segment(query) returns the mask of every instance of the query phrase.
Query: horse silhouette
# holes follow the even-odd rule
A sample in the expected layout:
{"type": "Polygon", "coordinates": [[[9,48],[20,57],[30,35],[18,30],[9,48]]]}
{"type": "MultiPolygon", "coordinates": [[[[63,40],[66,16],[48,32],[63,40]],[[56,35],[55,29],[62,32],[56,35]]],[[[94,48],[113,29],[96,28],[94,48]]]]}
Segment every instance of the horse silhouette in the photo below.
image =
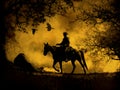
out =
{"type": "Polygon", "coordinates": [[[86,70],[88,70],[87,66],[85,61],[84,54],[83,52],[79,50],[79,51],[71,47],[70,48],[69,52],[68,52],[66,56],[62,48],[60,47],[52,46],[47,43],[44,43],[44,50],[43,54],[46,56],[48,52],[51,52],[52,53],[53,61],[54,59],[53,63],[53,67],[56,71],[60,71],[58,69],[57,70],[55,66],[57,62],[59,62],[61,73],[63,73],[62,70],[62,61],[65,61],[66,59],[71,60],[71,61],[73,68],[71,73],[73,73],[76,67],[75,62],[77,59],[81,65],[83,69],[85,74],[86,74],[86,70]]]}

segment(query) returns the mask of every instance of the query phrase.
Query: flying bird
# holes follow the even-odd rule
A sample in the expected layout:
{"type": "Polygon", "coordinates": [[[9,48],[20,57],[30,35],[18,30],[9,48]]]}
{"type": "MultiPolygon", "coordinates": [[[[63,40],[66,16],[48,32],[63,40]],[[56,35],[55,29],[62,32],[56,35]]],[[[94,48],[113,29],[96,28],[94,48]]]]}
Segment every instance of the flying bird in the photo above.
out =
{"type": "Polygon", "coordinates": [[[37,29],[32,29],[32,34],[34,35],[37,29]]]}
{"type": "Polygon", "coordinates": [[[48,23],[47,22],[47,27],[46,27],[48,31],[52,31],[50,30],[55,29],[48,23]]]}

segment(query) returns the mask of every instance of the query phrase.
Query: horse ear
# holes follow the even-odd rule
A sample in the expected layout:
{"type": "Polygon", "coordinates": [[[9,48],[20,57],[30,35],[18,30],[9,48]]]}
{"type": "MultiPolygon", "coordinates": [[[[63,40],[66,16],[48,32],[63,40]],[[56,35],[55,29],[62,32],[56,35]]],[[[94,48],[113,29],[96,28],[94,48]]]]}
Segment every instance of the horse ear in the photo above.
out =
{"type": "Polygon", "coordinates": [[[47,44],[48,46],[48,41],[47,44]]]}

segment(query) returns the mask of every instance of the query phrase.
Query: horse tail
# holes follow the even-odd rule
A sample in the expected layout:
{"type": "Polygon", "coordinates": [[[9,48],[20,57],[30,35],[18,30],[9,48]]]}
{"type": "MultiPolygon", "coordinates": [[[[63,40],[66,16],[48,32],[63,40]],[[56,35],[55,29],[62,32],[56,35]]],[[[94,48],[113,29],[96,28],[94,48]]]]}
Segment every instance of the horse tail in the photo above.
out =
{"type": "Polygon", "coordinates": [[[82,59],[85,66],[88,71],[87,63],[86,65],[84,54],[83,51],[79,50],[80,51],[81,59],[82,59]]]}

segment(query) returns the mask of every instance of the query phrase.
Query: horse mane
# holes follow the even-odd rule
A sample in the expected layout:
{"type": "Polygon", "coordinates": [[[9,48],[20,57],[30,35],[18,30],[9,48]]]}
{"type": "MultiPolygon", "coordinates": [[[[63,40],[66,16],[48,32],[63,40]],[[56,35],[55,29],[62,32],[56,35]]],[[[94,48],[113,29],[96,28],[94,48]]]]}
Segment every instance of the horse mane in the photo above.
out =
{"type": "Polygon", "coordinates": [[[56,46],[55,46],[51,46],[56,52],[57,48],[56,46]]]}

